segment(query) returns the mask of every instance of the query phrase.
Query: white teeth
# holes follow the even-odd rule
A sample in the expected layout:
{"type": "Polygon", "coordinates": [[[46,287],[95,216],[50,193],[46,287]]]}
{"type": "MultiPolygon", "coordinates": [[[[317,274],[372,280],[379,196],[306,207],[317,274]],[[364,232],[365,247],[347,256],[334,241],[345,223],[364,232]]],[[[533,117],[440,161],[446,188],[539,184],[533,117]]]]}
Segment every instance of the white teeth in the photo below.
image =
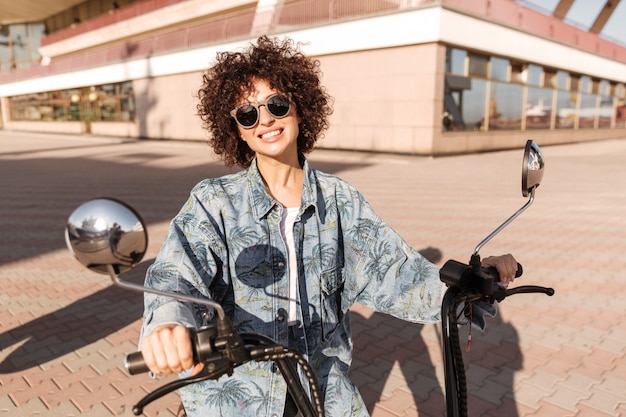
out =
{"type": "Polygon", "coordinates": [[[261,136],[262,139],[268,138],[276,136],[281,133],[280,130],[276,130],[267,133],[261,136]]]}

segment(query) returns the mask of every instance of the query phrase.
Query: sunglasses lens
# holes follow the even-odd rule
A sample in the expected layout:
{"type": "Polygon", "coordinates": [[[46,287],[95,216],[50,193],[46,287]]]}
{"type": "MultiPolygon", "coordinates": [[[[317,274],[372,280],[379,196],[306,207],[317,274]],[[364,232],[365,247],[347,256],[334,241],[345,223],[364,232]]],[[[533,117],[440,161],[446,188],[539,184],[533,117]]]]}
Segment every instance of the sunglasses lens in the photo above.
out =
{"type": "Polygon", "coordinates": [[[272,115],[279,118],[284,117],[289,113],[290,109],[290,102],[288,98],[282,95],[275,95],[268,100],[267,104],[267,108],[272,115]]]}
{"type": "Polygon", "coordinates": [[[250,105],[242,105],[237,109],[236,114],[236,119],[241,125],[246,127],[250,127],[256,124],[258,117],[258,111],[254,106],[250,105]]]}

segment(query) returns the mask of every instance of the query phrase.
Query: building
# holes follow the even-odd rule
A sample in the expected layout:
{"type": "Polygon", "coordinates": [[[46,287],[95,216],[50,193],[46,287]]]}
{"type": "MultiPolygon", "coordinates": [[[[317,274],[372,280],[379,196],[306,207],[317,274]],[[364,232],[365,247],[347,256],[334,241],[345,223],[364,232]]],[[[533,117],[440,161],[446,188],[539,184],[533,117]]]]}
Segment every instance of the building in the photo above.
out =
{"type": "Polygon", "coordinates": [[[336,101],[330,129],[319,145],[326,148],[439,155],[521,147],[529,137],[543,145],[626,137],[626,47],[598,34],[620,1],[607,1],[588,31],[563,21],[574,0],[561,0],[550,15],[511,0],[257,0],[19,0],[0,0],[0,128],[10,130],[88,134],[137,138],[205,140],[206,135],[196,114],[196,95],[203,73],[218,51],[240,48],[261,34],[289,36],[303,43],[303,52],[321,59],[324,83],[336,101]]]}

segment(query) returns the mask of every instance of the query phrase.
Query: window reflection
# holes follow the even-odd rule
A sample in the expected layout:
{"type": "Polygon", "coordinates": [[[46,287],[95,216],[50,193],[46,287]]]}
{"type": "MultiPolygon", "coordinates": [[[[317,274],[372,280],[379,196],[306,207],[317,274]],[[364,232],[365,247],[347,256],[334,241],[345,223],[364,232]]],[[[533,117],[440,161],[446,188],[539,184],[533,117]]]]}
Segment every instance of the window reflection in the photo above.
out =
{"type": "Polygon", "coordinates": [[[461,50],[454,48],[447,48],[446,53],[446,72],[450,74],[465,75],[465,59],[467,55],[466,51],[461,50]]]}
{"type": "Polygon", "coordinates": [[[526,129],[549,129],[552,125],[552,108],[553,90],[549,88],[533,87],[529,87],[526,108],[526,129]]]}
{"type": "Polygon", "coordinates": [[[11,97],[9,101],[12,120],[45,121],[130,121],[135,119],[135,109],[132,82],[104,85],[11,97]]]}
{"type": "Polygon", "coordinates": [[[473,54],[469,54],[469,59],[468,72],[470,76],[487,78],[487,72],[489,59],[485,56],[473,54]]]}
{"type": "Polygon", "coordinates": [[[557,115],[555,128],[574,128],[577,110],[576,111],[577,95],[568,91],[557,91],[556,115],[557,115]]]}
{"type": "Polygon", "coordinates": [[[626,88],[625,84],[598,79],[582,74],[575,74],[565,71],[528,63],[514,62],[503,58],[486,56],[449,47],[446,51],[446,69],[442,127],[443,131],[474,130],[588,129],[626,127],[626,88]]]}
{"type": "Polygon", "coordinates": [[[9,70],[12,62],[11,57],[9,46],[9,26],[0,25],[0,71],[5,71],[9,70]]]}
{"type": "Polygon", "coordinates": [[[491,71],[490,78],[494,80],[504,81],[508,81],[509,65],[510,65],[509,60],[498,58],[491,58],[491,71]]]}
{"type": "Polygon", "coordinates": [[[456,130],[476,130],[482,127],[484,120],[484,106],[486,94],[486,80],[473,79],[453,76],[446,76],[445,87],[446,89],[444,101],[443,125],[445,130],[455,131],[456,130]]]}
{"type": "Polygon", "coordinates": [[[498,82],[491,83],[491,90],[489,106],[489,129],[508,130],[517,130],[521,129],[521,121],[523,97],[523,91],[521,85],[498,82]]]}
{"type": "Polygon", "coordinates": [[[582,93],[580,99],[580,103],[579,122],[578,127],[582,129],[583,128],[594,128],[597,111],[597,97],[598,96],[586,93],[582,93]]]}
{"type": "Polygon", "coordinates": [[[614,96],[616,101],[615,106],[615,127],[626,127],[626,86],[622,83],[620,83],[615,86],[615,94],[614,96]]]}
{"type": "Polygon", "coordinates": [[[44,33],[44,25],[40,23],[32,23],[30,24],[22,24],[0,25],[0,71],[8,71],[14,69],[27,67],[39,60],[40,56],[38,52],[44,33]]]}

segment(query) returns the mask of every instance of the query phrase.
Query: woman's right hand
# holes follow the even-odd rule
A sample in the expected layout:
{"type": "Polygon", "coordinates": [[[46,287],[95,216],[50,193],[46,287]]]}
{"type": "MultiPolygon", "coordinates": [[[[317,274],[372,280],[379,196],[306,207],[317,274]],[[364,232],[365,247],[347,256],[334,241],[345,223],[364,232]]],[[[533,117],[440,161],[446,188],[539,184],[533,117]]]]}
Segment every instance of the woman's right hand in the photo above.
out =
{"type": "Polygon", "coordinates": [[[186,327],[176,324],[165,324],[154,329],[151,334],[143,338],[141,345],[141,350],[146,366],[155,374],[165,374],[178,373],[193,367],[191,375],[196,375],[203,367],[202,363],[194,364],[192,344],[189,331],[186,327]]]}

